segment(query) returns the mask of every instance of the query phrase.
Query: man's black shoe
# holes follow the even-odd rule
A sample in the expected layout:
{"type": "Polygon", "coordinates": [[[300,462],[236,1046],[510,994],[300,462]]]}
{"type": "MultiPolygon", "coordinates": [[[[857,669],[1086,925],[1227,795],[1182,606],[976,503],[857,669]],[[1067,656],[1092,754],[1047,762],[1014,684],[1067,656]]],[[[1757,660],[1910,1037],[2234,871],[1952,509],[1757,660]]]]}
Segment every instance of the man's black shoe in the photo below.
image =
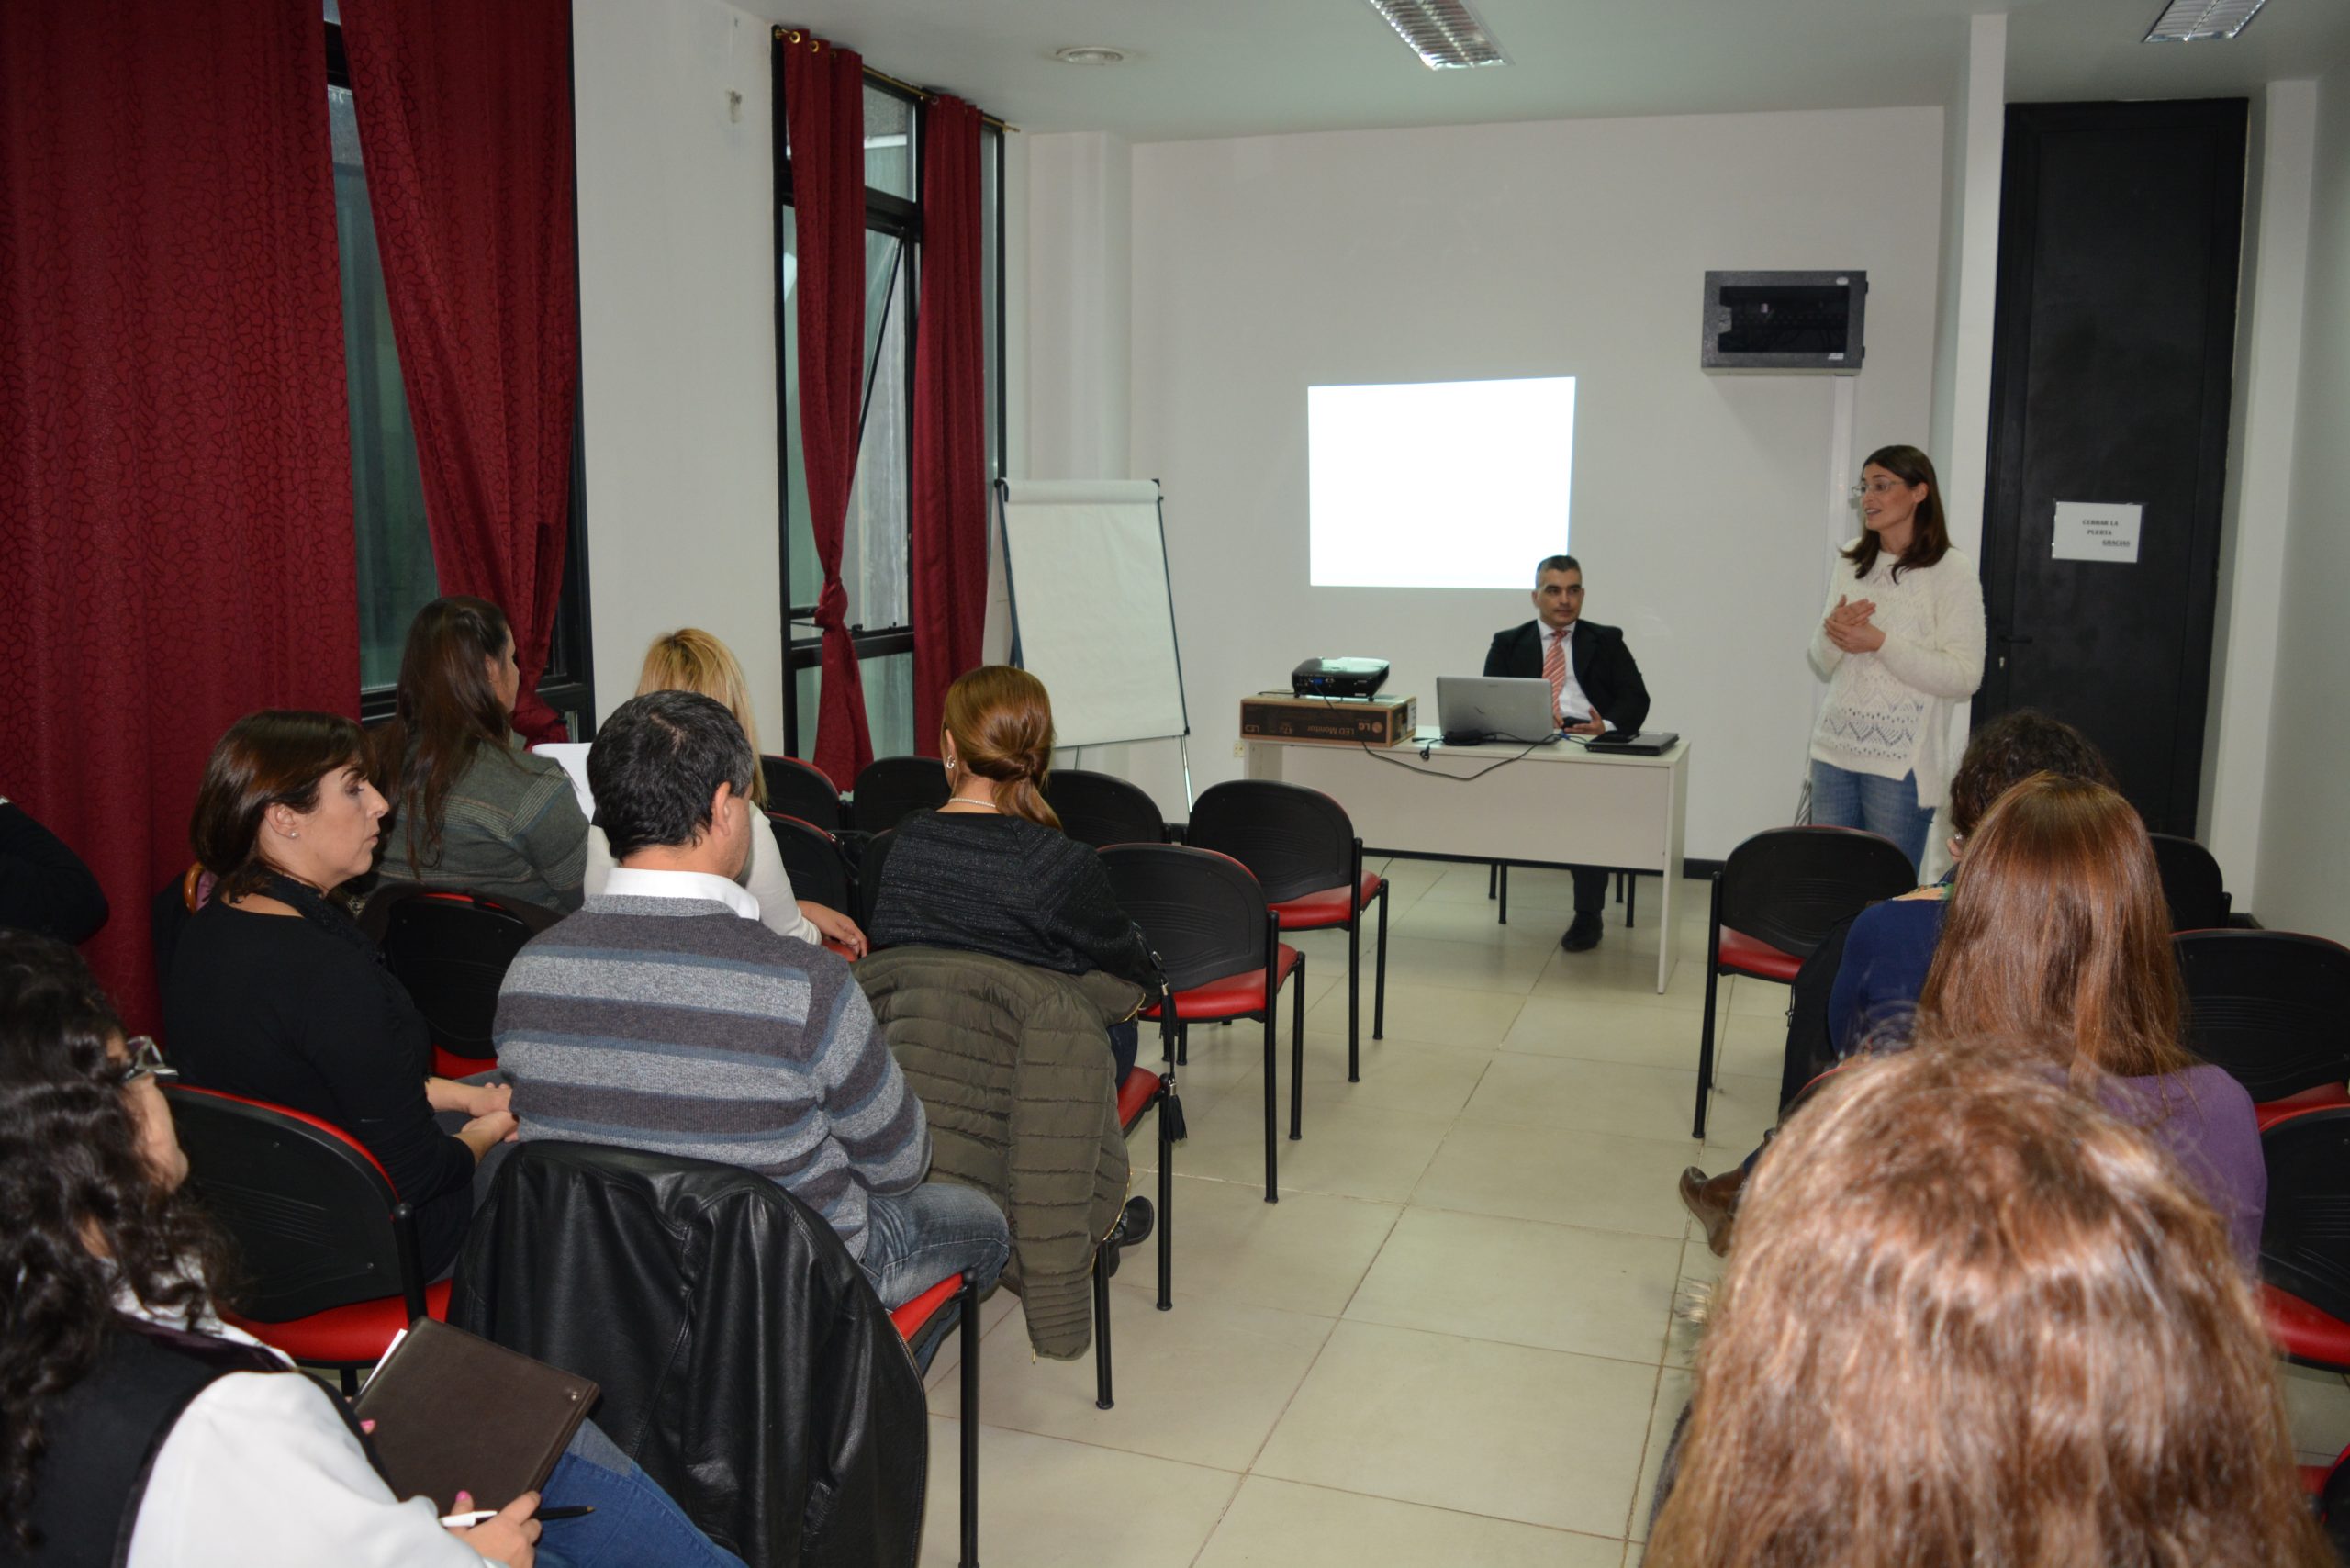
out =
{"type": "Polygon", "coordinates": [[[1597,913],[1579,913],[1561,938],[1560,946],[1567,952],[1581,952],[1595,947],[1600,942],[1604,929],[1601,916],[1597,913]]]}
{"type": "Polygon", "coordinates": [[[1147,1197],[1137,1195],[1129,1199],[1124,1206],[1118,1220],[1102,1244],[1105,1255],[1105,1276],[1113,1277],[1117,1271],[1124,1247],[1139,1244],[1152,1236],[1155,1226],[1155,1211],[1147,1197]]]}

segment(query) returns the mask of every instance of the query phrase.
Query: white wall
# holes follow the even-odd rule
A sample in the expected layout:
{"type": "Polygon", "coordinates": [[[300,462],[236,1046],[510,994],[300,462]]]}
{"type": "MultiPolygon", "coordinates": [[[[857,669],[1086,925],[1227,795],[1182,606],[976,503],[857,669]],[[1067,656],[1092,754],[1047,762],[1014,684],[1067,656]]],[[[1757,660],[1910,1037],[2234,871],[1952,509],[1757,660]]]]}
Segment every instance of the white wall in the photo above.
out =
{"type": "Polygon", "coordinates": [[[1988,441],[1998,219],[2004,139],[2006,15],[1973,16],[1945,122],[1940,274],[1930,453],[1942,483],[1948,527],[1956,546],[1979,559],[1988,441]]]}
{"type": "Polygon", "coordinates": [[[2274,83],[2252,100],[2240,301],[2213,640],[2213,657],[2197,834],[2218,857],[2237,908],[2262,913],[2259,860],[2278,649],[2278,612],[2292,519],[2294,455],[2301,375],[2317,96],[2314,81],[2274,83]]]}
{"type": "Polygon", "coordinates": [[[2344,439],[2344,409],[2350,409],[2350,62],[2343,62],[2317,84],[2306,303],[2300,324],[2300,417],[2293,442],[2289,520],[2275,612],[2277,643],[2272,723],[2258,861],[2259,914],[2266,924],[2350,940],[2350,831],[2343,809],[2350,795],[2350,640],[2343,632],[2344,609],[2350,604],[2350,442],[2344,439]]]}
{"type": "Polygon", "coordinates": [[[645,646],[655,633],[695,623],[722,637],[742,659],[755,692],[763,743],[783,750],[778,538],[769,24],[717,0],[573,0],[587,509],[599,718],[632,694],[645,646]]]}
{"type": "MultiPolygon", "coordinates": [[[[1572,374],[1580,378],[1572,545],[1585,566],[1593,620],[1625,627],[1655,700],[1650,724],[1695,738],[1687,852],[1710,858],[1791,814],[1803,774],[1814,685],[1802,653],[1828,583],[1819,510],[1834,397],[1826,376],[1708,376],[1697,368],[1702,274],[1707,268],[1865,267],[1871,278],[1867,367],[1858,385],[1857,448],[1926,439],[1932,379],[1942,181],[1942,110],[1931,108],[1542,123],[1151,144],[1134,149],[1132,473],[1165,480],[1169,548],[1199,787],[1236,775],[1237,702],[1311,655],[1376,655],[1394,663],[1389,689],[1433,701],[1435,675],[1477,671],[1492,633],[1530,616],[1518,593],[1308,588],[1305,390],[1312,384],[1572,374]]],[[[1167,748],[1136,748],[1133,773],[1175,815],[1183,797],[1167,748]]],[[[1450,519],[1428,519],[1432,551],[1450,519]]]]}

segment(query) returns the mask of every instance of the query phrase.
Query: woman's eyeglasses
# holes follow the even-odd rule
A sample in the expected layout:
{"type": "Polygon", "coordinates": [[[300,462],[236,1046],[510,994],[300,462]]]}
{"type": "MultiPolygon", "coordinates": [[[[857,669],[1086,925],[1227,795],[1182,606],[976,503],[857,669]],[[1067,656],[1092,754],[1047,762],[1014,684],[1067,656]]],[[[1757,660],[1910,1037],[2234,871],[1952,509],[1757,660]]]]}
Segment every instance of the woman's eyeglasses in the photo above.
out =
{"type": "Polygon", "coordinates": [[[158,1045],[150,1036],[130,1036],[125,1042],[127,1059],[123,1071],[122,1083],[126,1087],[145,1078],[153,1078],[160,1081],[178,1080],[178,1070],[167,1064],[158,1045]]]}
{"type": "Polygon", "coordinates": [[[1871,482],[1856,483],[1848,492],[1851,498],[1857,500],[1870,496],[1882,496],[1908,487],[1897,479],[1886,478],[1871,482]]]}

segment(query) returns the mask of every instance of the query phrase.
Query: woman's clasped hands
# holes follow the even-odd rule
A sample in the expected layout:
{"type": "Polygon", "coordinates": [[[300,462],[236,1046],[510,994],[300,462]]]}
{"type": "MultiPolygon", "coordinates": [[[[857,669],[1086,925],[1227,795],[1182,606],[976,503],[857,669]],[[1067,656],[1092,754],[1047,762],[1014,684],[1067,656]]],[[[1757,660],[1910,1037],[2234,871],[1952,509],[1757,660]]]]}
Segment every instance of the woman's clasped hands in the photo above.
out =
{"type": "Polygon", "coordinates": [[[1832,644],[1845,653],[1865,653],[1877,651],[1885,643],[1885,633],[1871,622],[1876,605],[1870,599],[1852,600],[1841,595],[1822,623],[1825,634],[1832,644]]]}

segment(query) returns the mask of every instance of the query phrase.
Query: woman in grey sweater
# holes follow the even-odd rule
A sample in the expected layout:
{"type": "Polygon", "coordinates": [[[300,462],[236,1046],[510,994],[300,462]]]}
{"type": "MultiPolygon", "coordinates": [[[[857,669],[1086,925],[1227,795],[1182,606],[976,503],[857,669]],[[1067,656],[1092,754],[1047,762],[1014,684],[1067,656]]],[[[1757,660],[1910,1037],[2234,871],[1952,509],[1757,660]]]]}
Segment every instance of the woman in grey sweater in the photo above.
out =
{"type": "Polygon", "coordinates": [[[394,718],[377,735],[377,776],[396,815],[386,826],[381,874],[385,879],[454,886],[566,913],[580,907],[588,825],[561,765],[524,750],[510,725],[520,681],[510,625],[497,605],[461,595],[435,599],[417,614],[404,649],[394,718]]]}

